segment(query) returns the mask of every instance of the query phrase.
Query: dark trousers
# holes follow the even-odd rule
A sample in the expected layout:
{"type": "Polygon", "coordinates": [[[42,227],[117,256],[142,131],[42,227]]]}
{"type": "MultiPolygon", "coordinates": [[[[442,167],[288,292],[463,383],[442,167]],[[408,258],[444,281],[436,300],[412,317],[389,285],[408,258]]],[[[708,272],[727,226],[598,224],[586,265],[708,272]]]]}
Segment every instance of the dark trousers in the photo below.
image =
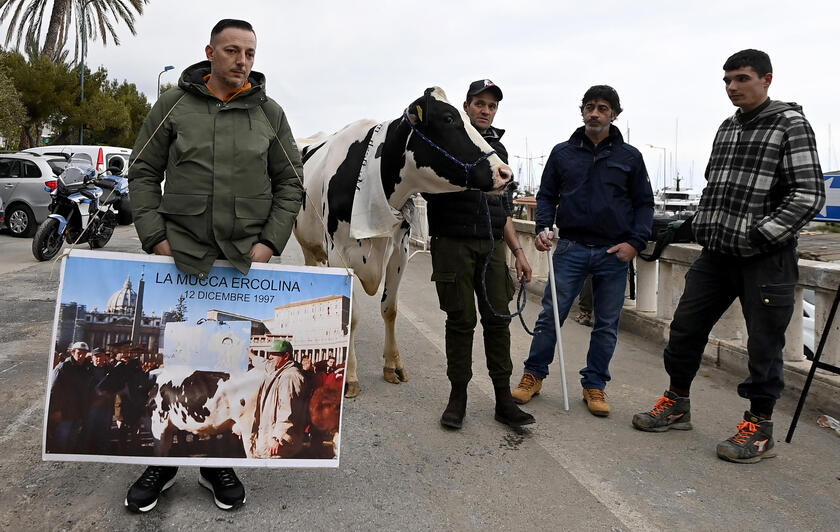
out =
{"type": "Polygon", "coordinates": [[[485,301],[482,286],[482,270],[487,256],[490,252],[491,242],[487,239],[477,239],[442,237],[432,237],[431,250],[433,268],[432,279],[435,283],[441,308],[447,314],[445,330],[447,365],[447,375],[451,383],[466,383],[471,379],[473,335],[477,322],[476,299],[482,324],[487,367],[494,386],[509,386],[511,371],[509,319],[496,316],[492,310],[499,314],[509,314],[508,305],[512,298],[515,288],[505,261],[505,243],[501,240],[497,240],[485,277],[487,296],[492,308],[485,301]]]}
{"type": "Polygon", "coordinates": [[[737,387],[739,395],[751,401],[751,410],[755,413],[772,413],[775,402],[780,396],[784,386],[782,352],[785,340],[785,332],[793,312],[795,287],[798,279],[797,255],[795,246],[788,247],[756,257],[740,258],[709,252],[705,248],[686,274],[686,286],[671,323],[670,339],[664,353],[664,364],[674,387],[688,390],[700,366],[703,351],[712,328],[736,297],[740,300],[747,328],[748,338],[747,342],[749,377],[737,387]]]}

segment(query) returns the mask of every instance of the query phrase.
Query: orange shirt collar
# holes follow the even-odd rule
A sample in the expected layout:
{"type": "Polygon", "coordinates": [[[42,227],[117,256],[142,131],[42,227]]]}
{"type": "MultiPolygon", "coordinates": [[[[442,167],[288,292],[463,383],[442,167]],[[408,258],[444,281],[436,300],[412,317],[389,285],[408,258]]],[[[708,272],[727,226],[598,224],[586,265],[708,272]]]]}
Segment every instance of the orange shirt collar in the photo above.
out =
{"type": "MultiPolygon", "coordinates": [[[[224,102],[228,102],[229,101],[239,94],[248,90],[252,87],[251,83],[247,80],[242,87],[231,92],[227,96],[223,97],[216,93],[207,85],[208,90],[216,97],[224,102]]],[[[212,74],[209,74],[203,77],[205,84],[210,80],[212,74]]]]}

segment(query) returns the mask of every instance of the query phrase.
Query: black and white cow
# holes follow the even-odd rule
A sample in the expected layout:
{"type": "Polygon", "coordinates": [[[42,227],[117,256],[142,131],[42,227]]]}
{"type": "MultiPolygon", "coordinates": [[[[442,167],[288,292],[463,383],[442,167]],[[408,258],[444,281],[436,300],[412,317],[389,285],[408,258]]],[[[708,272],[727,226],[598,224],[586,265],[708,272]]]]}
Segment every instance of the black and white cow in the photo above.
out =
{"type": "MultiPolygon", "coordinates": [[[[367,295],[376,294],[384,274],[385,284],[381,302],[381,313],[385,322],[384,377],[388,382],[397,383],[408,380],[394,335],[394,327],[397,310],[397,291],[408,256],[409,218],[413,210],[412,195],[420,192],[439,193],[459,191],[471,188],[499,192],[511,179],[513,174],[472,125],[464,111],[449,103],[442,89],[434,87],[426,90],[423,96],[411,103],[400,118],[380,123],[368,120],[356,121],[329,137],[298,140],[303,159],[306,197],[294,229],[295,235],[302,248],[307,265],[327,265],[352,268],[367,295]]],[[[346,379],[346,397],[354,397],[359,391],[353,336],[358,314],[353,313],[346,379]]]]}
{"type": "Polygon", "coordinates": [[[249,371],[232,377],[227,373],[208,371],[198,371],[174,366],[152,371],[151,376],[157,383],[151,394],[151,428],[154,439],[160,442],[156,450],[157,456],[168,456],[174,432],[180,430],[199,435],[210,435],[230,431],[242,437],[246,457],[251,458],[249,440],[253,424],[258,389],[263,378],[258,371],[249,371]]]}

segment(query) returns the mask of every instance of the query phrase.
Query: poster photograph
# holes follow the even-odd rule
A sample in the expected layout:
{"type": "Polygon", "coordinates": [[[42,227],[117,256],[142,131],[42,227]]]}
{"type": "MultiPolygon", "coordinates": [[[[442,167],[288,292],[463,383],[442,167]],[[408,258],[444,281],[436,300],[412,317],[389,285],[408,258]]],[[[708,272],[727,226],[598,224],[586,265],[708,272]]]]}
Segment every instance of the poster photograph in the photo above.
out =
{"type": "Polygon", "coordinates": [[[254,264],[248,276],[219,260],[204,278],[179,272],[170,257],[74,250],[62,262],[49,362],[42,457],[49,460],[175,465],[278,467],[338,467],[345,364],[349,347],[352,278],[345,269],[254,264]]]}

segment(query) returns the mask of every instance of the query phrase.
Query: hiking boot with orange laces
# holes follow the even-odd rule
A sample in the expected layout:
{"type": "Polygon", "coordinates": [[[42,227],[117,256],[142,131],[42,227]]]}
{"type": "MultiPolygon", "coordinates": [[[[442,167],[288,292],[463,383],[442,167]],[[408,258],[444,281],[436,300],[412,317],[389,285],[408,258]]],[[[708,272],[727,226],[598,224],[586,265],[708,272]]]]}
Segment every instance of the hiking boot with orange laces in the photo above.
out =
{"type": "Polygon", "coordinates": [[[537,378],[532,373],[524,372],[519,384],[512,390],[511,395],[515,403],[522,404],[529,402],[534,395],[538,395],[541,389],[543,379],[537,378]]]}
{"type": "Polygon", "coordinates": [[[774,448],[773,421],[760,418],[747,411],[744,415],[744,421],[737,425],[738,433],[717,445],[717,456],[724,460],[739,463],[755,463],[765,458],[776,457],[776,452],[774,448]]]}
{"type": "Polygon", "coordinates": [[[583,389],[583,399],[587,404],[589,410],[594,416],[604,417],[609,415],[610,411],[610,406],[606,399],[606,394],[604,390],[598,389],[583,389]]]}
{"type": "Polygon", "coordinates": [[[651,432],[663,432],[670,429],[683,430],[692,430],[690,410],[690,397],[681,397],[668,389],[659,399],[651,410],[647,412],[635,414],[632,420],[632,425],[639,430],[651,432]]]}
{"type": "Polygon", "coordinates": [[[591,327],[593,325],[593,321],[592,312],[580,311],[578,315],[573,320],[582,325],[591,327]]]}

